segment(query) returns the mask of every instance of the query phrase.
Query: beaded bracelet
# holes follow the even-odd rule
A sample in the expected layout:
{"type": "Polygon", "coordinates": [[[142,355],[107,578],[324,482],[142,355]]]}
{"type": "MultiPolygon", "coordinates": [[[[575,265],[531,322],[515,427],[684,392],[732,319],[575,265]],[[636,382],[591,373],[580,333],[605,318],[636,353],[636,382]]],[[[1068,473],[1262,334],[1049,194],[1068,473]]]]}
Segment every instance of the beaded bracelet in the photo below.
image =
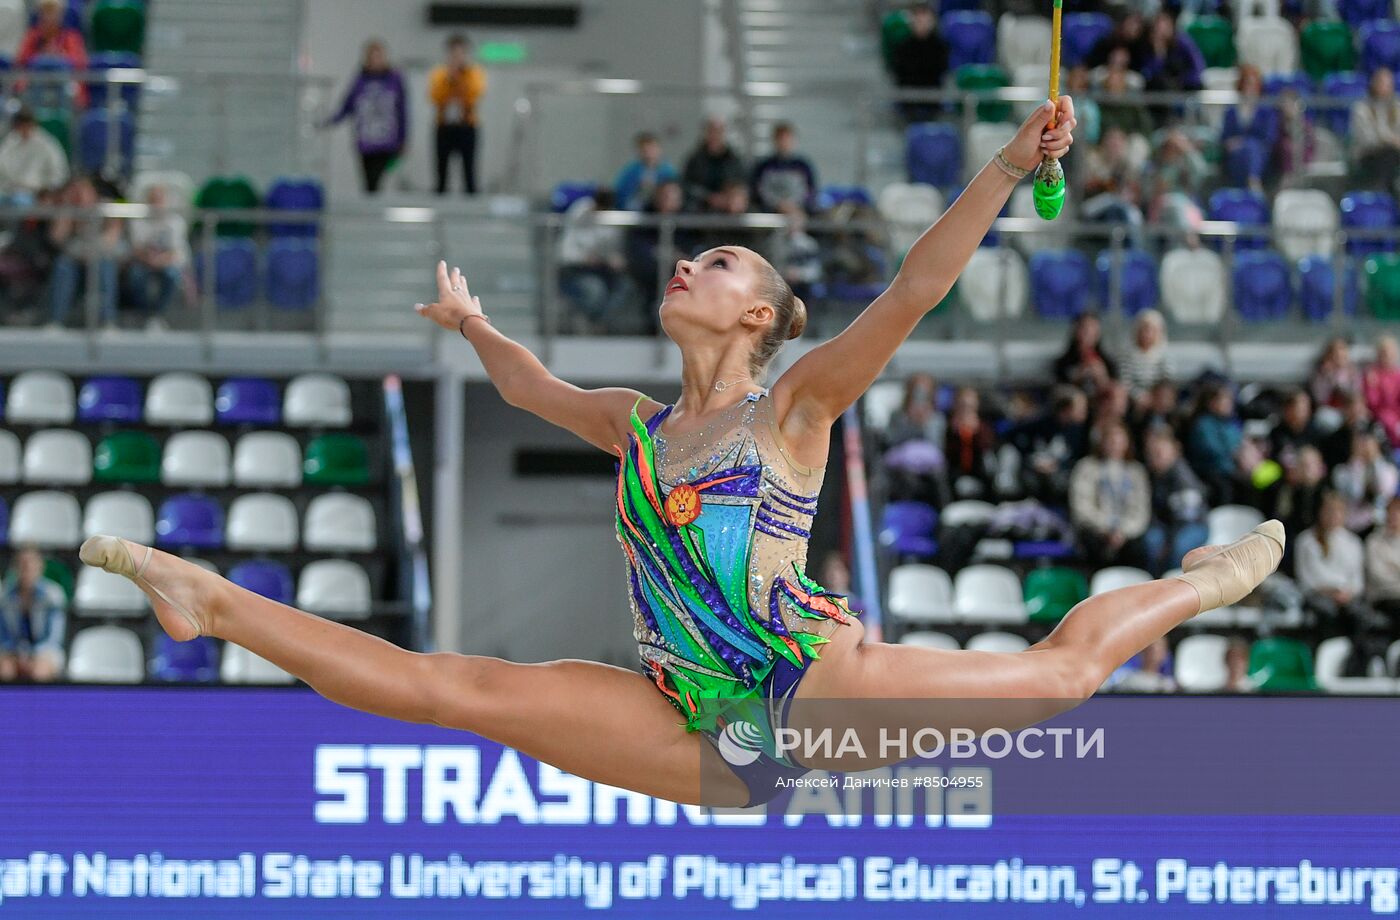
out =
{"type": "Polygon", "coordinates": [[[1033,170],[1019,167],[1007,160],[1004,154],[1004,146],[997,151],[994,161],[999,168],[1008,175],[1018,180],[1024,178],[1029,175],[1033,170]]]}
{"type": "Polygon", "coordinates": [[[465,320],[474,317],[479,317],[485,320],[488,324],[492,324],[488,316],[483,313],[470,313],[460,319],[459,322],[459,332],[463,338],[467,338],[464,328],[465,320]]]}

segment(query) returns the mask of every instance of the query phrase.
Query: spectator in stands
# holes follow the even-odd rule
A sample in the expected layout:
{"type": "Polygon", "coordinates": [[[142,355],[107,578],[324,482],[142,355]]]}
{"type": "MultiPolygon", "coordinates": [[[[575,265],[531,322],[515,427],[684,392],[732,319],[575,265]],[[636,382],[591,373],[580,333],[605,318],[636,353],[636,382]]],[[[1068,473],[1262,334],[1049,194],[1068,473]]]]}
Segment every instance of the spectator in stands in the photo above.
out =
{"type": "Polygon", "coordinates": [[[1134,322],[1133,342],[1122,360],[1120,378],[1129,388],[1130,396],[1135,400],[1141,400],[1154,385],[1172,377],[1174,368],[1168,353],[1165,321],[1161,313],[1150,308],[1138,314],[1134,322]]]}
{"type": "Polygon", "coordinates": [[[391,66],[386,45],[382,40],[373,39],[365,44],[362,66],[336,113],[325,124],[326,128],[353,116],[357,151],[360,158],[364,192],[372,195],[378,192],[382,178],[390,167],[402,154],[406,143],[408,111],[405,84],[401,73],[391,66]]]}
{"type": "Polygon", "coordinates": [[[754,169],[752,180],[752,198],[759,210],[789,214],[810,212],[814,204],[818,188],[816,172],[809,159],[796,151],[797,136],[795,127],[789,122],[779,122],[773,129],[773,153],[759,162],[754,169]]]}
{"type": "Polygon", "coordinates": [[[1321,439],[1313,418],[1311,400],[1307,392],[1301,389],[1293,389],[1286,397],[1281,408],[1280,419],[1269,434],[1270,455],[1274,460],[1286,467],[1294,463],[1297,450],[1304,446],[1316,447],[1321,439]]]}
{"type": "Polygon", "coordinates": [[[168,208],[168,192],[162,184],[153,184],[148,191],[149,216],[131,221],[129,232],[132,255],[128,268],[128,282],[135,305],[147,315],[149,327],[159,328],[164,326],[170,306],[176,294],[185,287],[191,262],[187,223],[183,215],[168,208]],[[153,281],[156,288],[155,300],[151,299],[150,289],[153,281]]]}
{"type": "Polygon", "coordinates": [[[1054,364],[1054,373],[1057,381],[1078,387],[1091,394],[1118,373],[1116,364],[1104,351],[1102,344],[1102,332],[1101,323],[1097,314],[1087,311],[1078,316],[1074,321],[1066,347],[1054,364]]]}
{"type": "Polygon", "coordinates": [[[1135,136],[1145,139],[1155,130],[1155,125],[1149,112],[1140,102],[1123,98],[1132,88],[1130,84],[1129,54],[1120,49],[1115,51],[1101,80],[1103,100],[1100,104],[1102,125],[1106,142],[1109,129],[1117,128],[1130,137],[1135,136]]]}
{"type": "Polygon", "coordinates": [[[1317,128],[1308,114],[1297,91],[1289,88],[1280,95],[1278,138],[1272,153],[1272,166],[1266,177],[1273,188],[1280,181],[1305,168],[1317,158],[1317,128]]]}
{"type": "Polygon", "coordinates": [[[1400,496],[1394,496],[1387,502],[1384,526],[1374,530],[1365,543],[1367,599],[1374,608],[1389,617],[1393,628],[1400,625],[1400,496]]]}
{"type": "Polygon", "coordinates": [[[946,430],[946,421],[937,408],[938,398],[938,384],[933,375],[923,372],[914,372],[906,377],[901,405],[891,416],[883,435],[883,446],[891,447],[910,439],[920,439],[939,447],[943,447],[946,430]]]}
{"type": "Polygon", "coordinates": [[[1076,132],[1080,138],[1090,146],[1096,145],[1101,141],[1102,127],[1102,113],[1098,102],[1092,98],[1093,92],[1089,69],[1082,63],[1072,67],[1066,77],[1067,92],[1074,97],[1076,108],[1075,115],[1078,122],[1076,132]]]}
{"type": "Polygon", "coordinates": [[[637,157],[620,170],[614,182],[614,194],[620,208],[627,210],[641,210],[645,208],[661,184],[677,180],[679,175],[672,164],[663,158],[660,140],[653,132],[640,132],[635,139],[637,157]]]}
{"type": "Polygon", "coordinates": [[[1135,402],[1130,412],[1131,428],[1135,443],[1144,453],[1146,448],[1146,437],[1157,428],[1167,429],[1175,438],[1179,435],[1181,427],[1179,396],[1176,385],[1168,379],[1158,381],[1135,402]]]}
{"type": "Polygon", "coordinates": [[[1142,558],[1141,539],[1150,522],[1151,492],[1146,469],[1131,457],[1131,442],[1126,428],[1122,423],[1108,422],[1096,425],[1091,436],[1091,455],[1079,461],[1072,471],[1069,493],[1070,515],[1085,554],[1097,565],[1134,564],[1142,558]]]}
{"type": "MultiPolygon", "coordinates": [[[[894,47],[892,64],[895,82],[900,88],[914,90],[934,90],[941,87],[949,66],[949,46],[937,28],[933,3],[919,3],[910,10],[910,34],[894,47]]],[[[932,120],[937,117],[938,107],[936,103],[907,101],[900,103],[900,109],[908,122],[932,120]]]]}
{"type": "Polygon", "coordinates": [[[1368,95],[1352,104],[1350,124],[1351,148],[1355,169],[1353,183],[1369,188],[1392,191],[1397,173],[1400,173],[1400,101],[1396,98],[1393,74],[1389,68],[1379,67],[1371,73],[1368,95]]]}
{"type": "Polygon", "coordinates": [[[1366,371],[1363,378],[1363,393],[1367,406],[1374,417],[1384,428],[1392,447],[1400,447],[1400,346],[1392,335],[1385,335],[1376,340],[1376,360],[1366,371]]]}
{"type": "Polygon", "coordinates": [[[858,615],[864,613],[866,605],[853,591],[850,570],[840,552],[832,549],[823,556],[820,574],[819,583],[831,593],[845,595],[847,604],[852,611],[858,615]]]}
{"type": "Polygon", "coordinates": [[[39,192],[60,188],[68,179],[69,165],[62,147],[47,131],[39,127],[32,112],[22,107],[13,117],[10,130],[0,144],[0,198],[7,205],[26,206],[32,204],[39,192]]]}
{"type": "Polygon", "coordinates": [[[1088,443],[1088,402],[1083,392],[1075,387],[1061,383],[1052,390],[1049,408],[1045,414],[1013,429],[1009,436],[1010,441],[1020,454],[1022,486],[1026,494],[1047,505],[1062,506],[1067,504],[1070,478],[1074,465],[1086,454],[1088,443]]]}
{"type": "Polygon", "coordinates": [[[1140,167],[1130,156],[1128,136],[1121,127],[1109,124],[1109,111],[1105,104],[1105,129],[1102,143],[1089,151],[1084,170],[1083,202],[1080,212],[1086,220],[1127,224],[1130,242],[1136,249],[1143,245],[1142,230],[1144,219],[1141,207],[1140,167]]]}
{"type": "Polygon", "coordinates": [[[1238,467],[1236,456],[1242,443],[1242,426],[1236,414],[1233,394],[1227,385],[1210,385],[1201,393],[1194,416],[1188,428],[1186,448],[1190,463],[1209,488],[1212,504],[1228,504],[1234,501],[1235,483],[1238,467]]]}
{"type": "Polygon", "coordinates": [[[1178,32],[1174,16],[1166,10],[1156,13],[1139,56],[1140,64],[1135,68],[1143,75],[1148,92],[1177,92],[1196,91],[1202,89],[1202,76],[1205,66],[1203,56],[1189,35],[1178,32]]]}
{"type": "MultiPolygon", "coordinates": [[[[758,228],[722,228],[702,232],[702,248],[711,248],[726,245],[741,245],[766,255],[771,244],[771,231],[758,228]]],[[[716,196],[712,199],[715,203],[714,213],[738,219],[750,213],[750,199],[748,182],[742,179],[727,181],[716,196]]]]}
{"type": "Polygon", "coordinates": [[[613,200],[610,190],[600,189],[595,196],[579,197],[565,213],[559,252],[559,288],[572,307],[572,316],[586,333],[611,332],[628,294],[626,282],[623,228],[598,223],[594,217],[599,210],[612,210],[613,200]]]}
{"type": "Polygon", "coordinates": [[[436,113],[436,159],[437,195],[444,195],[447,191],[449,166],[453,154],[462,158],[466,194],[473,195],[477,192],[476,153],[478,142],[478,105],[487,88],[487,77],[484,68],[472,60],[470,40],[465,35],[452,35],[446,42],[447,60],[429,73],[428,92],[436,113]]]}
{"type": "Polygon", "coordinates": [[[61,678],[64,665],[64,641],[66,628],[67,600],[61,586],[43,577],[45,560],[35,547],[25,546],[16,553],[14,574],[5,581],[0,599],[0,682],[29,681],[48,682],[61,678]]]}
{"type": "Polygon", "coordinates": [[[991,495],[992,487],[996,474],[996,437],[993,428],[982,416],[980,410],[980,395],[974,387],[963,386],[956,392],[945,435],[945,454],[954,496],[958,499],[980,499],[991,495]]]}
{"type": "Polygon", "coordinates": [[[1174,693],[1178,688],[1168,664],[1169,646],[1165,637],[1159,637],[1139,653],[1137,667],[1125,669],[1124,674],[1112,687],[1116,691],[1135,693],[1174,693]]]}
{"type": "Polygon", "coordinates": [[[1298,536],[1294,553],[1295,579],[1303,593],[1307,607],[1319,617],[1326,628],[1334,634],[1353,632],[1369,623],[1371,615],[1363,600],[1365,587],[1364,551],[1361,539],[1345,527],[1346,502],[1340,495],[1328,492],[1322,499],[1316,524],[1298,536]]]}
{"type": "Polygon", "coordinates": [[[1196,144],[1183,129],[1172,128],[1167,130],[1162,142],[1148,165],[1148,178],[1146,184],[1149,191],[1148,218],[1151,222],[1172,224],[1193,229],[1200,222],[1199,209],[1195,202],[1202,184],[1210,173],[1210,168],[1196,144]]]}
{"type": "Polygon", "coordinates": [[[1091,402],[1091,431],[1104,423],[1127,423],[1131,403],[1128,388],[1119,380],[1109,380],[1096,390],[1091,402]]]}
{"type": "MultiPolygon", "coordinates": [[[[6,302],[12,307],[28,311],[37,304],[46,286],[57,251],[49,236],[50,219],[46,216],[30,215],[19,221],[8,241],[0,249],[0,283],[3,287],[6,302]]],[[[39,206],[53,206],[60,202],[58,191],[40,191],[33,202],[39,206]]],[[[47,312],[47,301],[43,305],[47,312]]]]}
{"type": "Polygon", "coordinates": [[[1151,486],[1153,519],[1143,536],[1148,571],[1158,578],[1168,570],[1179,567],[1183,556],[1190,550],[1207,543],[1208,533],[1205,517],[1209,507],[1205,487],[1182,457],[1180,445],[1170,430],[1164,427],[1155,429],[1147,436],[1145,453],[1151,486]]]}
{"type": "Polygon", "coordinates": [[[724,119],[717,116],[710,116],[704,123],[702,140],[687,160],[683,173],[683,180],[687,197],[687,210],[720,212],[726,209],[726,186],[736,182],[745,182],[746,172],[743,160],[733,149],[727,139],[727,125],[724,119]]]}
{"type": "MultiPolygon", "coordinates": [[[[65,59],[73,71],[84,71],[88,69],[88,57],[82,32],[65,24],[66,4],[61,0],[40,0],[36,10],[37,18],[34,25],[24,35],[16,56],[16,64],[21,68],[29,68],[37,57],[56,57],[65,59]]],[[[87,103],[87,89],[82,83],[74,84],[74,92],[79,106],[85,107],[87,103]]],[[[24,85],[15,86],[17,92],[24,92],[24,85]]]]}
{"type": "Polygon", "coordinates": [[[1121,51],[1124,55],[1124,60],[1128,68],[1137,70],[1141,63],[1138,58],[1145,49],[1144,37],[1145,23],[1143,16],[1135,12],[1129,12],[1116,23],[1112,32],[1097,43],[1084,59],[1088,67],[1095,68],[1110,65],[1115,52],[1121,51]]]}
{"type": "MultiPolygon", "coordinates": [[[[659,322],[655,306],[677,260],[691,258],[701,249],[699,236],[694,230],[676,228],[670,237],[669,248],[663,248],[663,235],[659,226],[638,226],[627,234],[626,249],[629,274],[638,290],[654,295],[642,298],[642,313],[646,334],[654,335],[659,333],[659,322]]],[[[684,192],[679,182],[661,182],[645,209],[644,214],[660,217],[681,215],[684,204],[684,192]]]]}
{"type": "Polygon", "coordinates": [[[1227,642],[1224,657],[1227,675],[1223,691],[1231,693],[1251,693],[1257,691],[1257,685],[1249,673],[1250,647],[1249,642],[1239,637],[1231,637],[1227,642]]]}
{"type": "Polygon", "coordinates": [[[1220,136],[1225,173],[1231,184],[1263,192],[1263,179],[1279,137],[1279,121],[1277,110],[1261,103],[1263,85],[1261,72],[1254,65],[1242,64],[1237,81],[1238,102],[1226,110],[1220,136]]]}
{"type": "Polygon", "coordinates": [[[800,210],[790,214],[786,228],[776,232],[772,248],[774,260],[772,264],[779,270],[797,295],[805,300],[811,296],[813,287],[821,281],[823,276],[823,249],[813,236],[806,232],[806,213],[800,210]]]}
{"type": "Polygon", "coordinates": [[[1315,447],[1305,446],[1298,451],[1294,463],[1284,467],[1283,477],[1266,491],[1262,503],[1270,515],[1282,521],[1290,533],[1300,533],[1315,524],[1323,495],[1326,491],[1327,470],[1321,454],[1315,447]]]}
{"type": "Polygon", "coordinates": [[[1345,401],[1340,414],[1340,422],[1334,430],[1320,438],[1318,446],[1328,467],[1333,468],[1347,461],[1352,455],[1354,434],[1365,432],[1374,435],[1384,451],[1388,450],[1389,444],[1383,429],[1372,417],[1360,392],[1344,394],[1345,401]]]}
{"type": "MultiPolygon", "coordinates": [[[[101,322],[108,325],[115,325],[118,293],[118,269],[126,249],[123,221],[118,219],[86,215],[56,217],[49,226],[50,241],[59,251],[53,264],[50,280],[50,321],[52,326],[64,325],[79,294],[85,287],[95,266],[101,322]]],[[[92,180],[79,176],[68,184],[60,204],[92,211],[101,203],[92,180]]]]}
{"type": "Polygon", "coordinates": [[[1317,408],[1325,406],[1340,410],[1345,406],[1349,394],[1361,391],[1362,385],[1361,374],[1351,357],[1349,345],[1345,338],[1337,336],[1330,339],[1317,359],[1309,384],[1309,390],[1317,408]]]}
{"type": "Polygon", "coordinates": [[[1360,534],[1366,534],[1385,518],[1385,507],[1400,485],[1400,473],[1391,459],[1382,453],[1375,433],[1368,430],[1357,430],[1352,437],[1352,449],[1349,459],[1332,470],[1333,486],[1347,504],[1346,527],[1360,534]]]}

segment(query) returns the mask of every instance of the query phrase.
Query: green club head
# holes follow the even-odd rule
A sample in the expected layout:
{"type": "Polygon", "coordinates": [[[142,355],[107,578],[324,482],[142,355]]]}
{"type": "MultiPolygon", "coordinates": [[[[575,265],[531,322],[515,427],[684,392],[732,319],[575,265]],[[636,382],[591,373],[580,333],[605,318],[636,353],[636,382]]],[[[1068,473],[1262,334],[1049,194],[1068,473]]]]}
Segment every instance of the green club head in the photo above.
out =
{"type": "Polygon", "coordinates": [[[1036,171],[1033,186],[1033,200],[1036,213],[1045,220],[1054,220],[1061,212],[1065,198],[1066,190],[1063,170],[1058,160],[1045,159],[1036,171]]]}

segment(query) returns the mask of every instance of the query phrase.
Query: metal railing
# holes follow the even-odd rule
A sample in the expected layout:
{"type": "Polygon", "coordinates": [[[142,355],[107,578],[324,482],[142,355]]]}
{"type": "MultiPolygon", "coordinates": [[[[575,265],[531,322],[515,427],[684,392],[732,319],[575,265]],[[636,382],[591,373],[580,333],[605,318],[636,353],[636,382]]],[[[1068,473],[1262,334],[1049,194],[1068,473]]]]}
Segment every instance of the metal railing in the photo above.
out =
{"type": "Polygon", "coordinates": [[[391,457],[394,475],[391,480],[391,503],[398,511],[396,534],[399,553],[399,596],[405,600],[409,609],[411,648],[425,652],[434,650],[431,622],[432,599],[424,531],[415,468],[410,447],[408,423],[402,391],[402,380],[396,375],[390,375],[383,382],[383,392],[390,439],[391,457]]]}

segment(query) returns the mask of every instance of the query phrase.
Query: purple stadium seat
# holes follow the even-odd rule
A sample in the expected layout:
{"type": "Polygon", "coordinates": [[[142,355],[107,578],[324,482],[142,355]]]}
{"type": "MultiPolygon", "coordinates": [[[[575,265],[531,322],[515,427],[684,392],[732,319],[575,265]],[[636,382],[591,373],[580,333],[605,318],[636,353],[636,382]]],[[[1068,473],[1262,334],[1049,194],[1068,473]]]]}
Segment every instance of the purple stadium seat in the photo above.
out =
{"type": "MultiPolygon", "coordinates": [[[[26,87],[23,96],[24,103],[33,109],[61,109],[71,107],[72,103],[69,93],[69,85],[62,81],[31,81],[26,87]]],[[[71,62],[65,57],[58,55],[42,54],[31,59],[26,69],[33,72],[46,73],[66,73],[72,70],[71,62]]]]}
{"type": "Polygon", "coordinates": [[[220,385],[215,401],[216,417],[221,424],[239,424],[278,425],[281,420],[281,394],[278,386],[273,381],[261,378],[230,378],[220,385]]]}
{"type": "Polygon", "coordinates": [[[562,213],[566,211],[577,201],[583,198],[593,198],[597,193],[598,187],[596,183],[588,182],[560,182],[554,189],[551,195],[551,209],[556,213],[562,213]]]}
{"type": "Polygon", "coordinates": [[[1368,88],[1368,81],[1365,75],[1355,72],[1339,72],[1326,75],[1322,80],[1321,89],[1322,94],[1330,98],[1347,104],[1336,108],[1324,110],[1315,110],[1322,124],[1340,137],[1345,137],[1349,131],[1350,103],[1365,96],[1368,88]]]}
{"type": "Polygon", "coordinates": [[[817,209],[824,211],[843,204],[874,206],[875,202],[869,191],[865,187],[856,185],[835,185],[822,188],[817,197],[817,209]]]}
{"type": "Polygon", "coordinates": [[[270,303],[282,309],[299,310],[310,308],[319,297],[319,264],[317,246],[314,240],[290,238],[276,238],[268,245],[266,271],[266,297],[270,303]]]}
{"type": "Polygon", "coordinates": [[[956,126],[944,123],[911,124],[906,133],[906,163],[909,181],[930,184],[945,190],[957,184],[962,171],[962,158],[961,141],[956,126]]]}
{"type": "Polygon", "coordinates": [[[218,680],[218,656],[214,641],[202,636],[192,641],[177,642],[162,632],[157,638],[156,653],[150,668],[150,676],[155,680],[165,682],[198,683],[212,683],[218,680]]]}
{"type": "Polygon", "coordinates": [[[121,175],[129,174],[133,162],[135,129],[134,118],[129,112],[110,112],[105,109],[93,109],[84,113],[79,121],[78,130],[78,159],[84,169],[93,173],[115,172],[121,175]],[[109,161],[109,133],[114,130],[118,132],[118,139],[112,151],[116,159],[109,161]]]}
{"type": "Polygon", "coordinates": [[[1354,28],[1358,27],[1371,20],[1384,19],[1391,17],[1391,0],[1338,0],[1338,11],[1343,20],[1354,28]]]}
{"type": "Polygon", "coordinates": [[[220,549],[224,544],[224,513],[218,502],[206,496],[195,494],[183,494],[170,497],[161,505],[157,515],[156,532],[156,545],[163,548],[191,547],[201,549],[220,549]]]}
{"type": "Polygon", "coordinates": [[[1400,24],[1388,18],[1369,21],[1360,26],[1357,35],[1357,44],[1360,50],[1359,69],[1368,74],[1383,66],[1393,70],[1400,69],[1400,24]]]}
{"type": "Polygon", "coordinates": [[[1030,277],[1034,280],[1031,290],[1033,305],[1038,315],[1048,319],[1071,319],[1088,308],[1094,281],[1094,273],[1087,257],[1077,250],[1060,250],[1042,250],[1032,255],[1028,267],[1030,277]]]}
{"type": "MultiPolygon", "coordinates": [[[[1299,297],[1304,315],[1311,321],[1324,322],[1331,318],[1335,302],[1335,273],[1331,258],[1319,255],[1312,255],[1299,260],[1297,268],[1299,273],[1299,297]]],[[[1342,301],[1345,315],[1355,316],[1360,297],[1358,273],[1354,261],[1347,260],[1344,271],[1342,301]]]]}
{"type": "Polygon", "coordinates": [[[968,64],[994,64],[996,49],[996,29],[992,18],[987,12],[980,10],[956,12],[943,16],[940,28],[949,46],[948,70],[953,73],[961,66],[968,64]]]}
{"type": "Polygon", "coordinates": [[[1247,321],[1265,321],[1281,319],[1287,315],[1293,300],[1292,281],[1287,263],[1280,254],[1270,251],[1251,251],[1241,253],[1235,258],[1233,281],[1235,307],[1240,316],[1247,321]]]}
{"type": "MultiPolygon", "coordinates": [[[[1340,203],[1342,229],[1368,231],[1393,230],[1399,222],[1396,202],[1393,197],[1383,192],[1358,191],[1345,194],[1340,203]]],[[[1348,239],[1347,252],[1354,254],[1363,254],[1394,251],[1394,244],[1391,239],[1348,239]]]]}
{"type": "MultiPolygon", "coordinates": [[[[325,196],[320,181],[307,177],[279,177],[273,181],[265,196],[265,207],[274,210],[316,212],[324,210],[325,196]]],[[[267,230],[272,237],[315,237],[318,232],[318,224],[314,222],[270,223],[267,230]]]]}
{"type": "Polygon", "coordinates": [[[128,377],[108,376],[89,378],[81,388],[78,399],[77,418],[84,422],[138,422],[142,420],[144,399],[141,386],[137,380],[128,377]]]}
{"type": "Polygon", "coordinates": [[[1062,63],[1065,67],[1073,67],[1079,64],[1093,49],[1097,43],[1113,31],[1113,20],[1108,14],[1099,12],[1081,12],[1065,15],[1063,22],[1062,63]]]}
{"type": "Polygon", "coordinates": [[[887,504],[884,509],[879,536],[880,543],[890,548],[898,555],[911,555],[929,559],[936,553],[937,544],[934,538],[938,521],[938,513],[931,505],[917,501],[895,501],[887,504]]]}
{"type": "Polygon", "coordinates": [[[280,563],[268,560],[251,560],[235,566],[227,575],[229,581],[254,593],[283,604],[291,604],[294,596],[294,585],[292,577],[286,567],[280,563]]]}
{"type": "Polygon", "coordinates": [[[1263,91],[1265,95],[1277,95],[1291,89],[1304,97],[1316,93],[1316,87],[1311,77],[1306,73],[1301,71],[1292,73],[1277,73],[1266,76],[1263,85],[1263,91]]]}
{"type": "Polygon", "coordinates": [[[216,243],[214,292],[217,305],[223,309],[238,309],[246,307],[257,299],[259,287],[258,254],[254,243],[246,238],[231,237],[218,239],[216,243]]]}
{"type": "MultiPolygon", "coordinates": [[[[1152,256],[1142,250],[1123,250],[1120,283],[1120,296],[1124,314],[1131,317],[1147,309],[1156,308],[1159,302],[1158,268],[1152,256]]],[[[1105,310],[1111,309],[1111,273],[1113,262],[1113,251],[1104,249],[1097,258],[1096,263],[1099,280],[1099,301],[1105,310]]]]}
{"type": "MultiPolygon", "coordinates": [[[[1229,221],[1248,226],[1257,226],[1265,232],[1270,221],[1270,206],[1262,194],[1246,189],[1227,188],[1216,190],[1208,200],[1207,219],[1217,221],[1229,221]]],[[[1264,232],[1258,234],[1241,231],[1234,242],[1236,250],[1266,248],[1267,238],[1264,232]]],[[[1223,239],[1219,238],[1212,241],[1216,249],[1223,248],[1223,239]]]]}
{"type": "Polygon", "coordinates": [[[9,526],[9,508],[7,502],[0,496],[0,546],[8,544],[9,526]]]}
{"type": "MultiPolygon", "coordinates": [[[[89,69],[93,71],[104,71],[112,69],[137,68],[141,67],[140,55],[128,52],[101,52],[89,56],[89,69]]],[[[108,84],[104,81],[97,80],[87,84],[90,106],[94,108],[106,108],[108,84]]],[[[134,110],[139,100],[140,84],[119,84],[115,88],[128,108],[134,110]]]]}

